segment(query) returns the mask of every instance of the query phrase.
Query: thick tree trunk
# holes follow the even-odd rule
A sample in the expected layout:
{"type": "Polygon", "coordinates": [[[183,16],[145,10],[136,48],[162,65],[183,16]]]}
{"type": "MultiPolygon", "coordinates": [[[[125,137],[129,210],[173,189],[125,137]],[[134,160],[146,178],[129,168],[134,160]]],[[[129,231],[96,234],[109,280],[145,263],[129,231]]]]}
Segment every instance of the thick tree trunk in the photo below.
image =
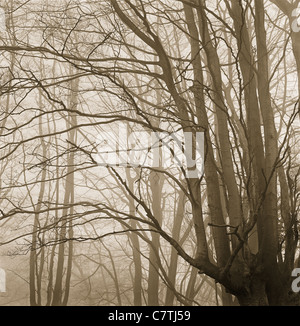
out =
{"type": "Polygon", "coordinates": [[[266,285],[264,281],[259,278],[261,277],[258,277],[253,280],[249,289],[249,293],[237,296],[239,302],[241,306],[267,306],[268,304],[268,299],[266,293],[266,285]]]}
{"type": "Polygon", "coordinates": [[[237,296],[238,301],[241,306],[300,306],[300,298],[299,294],[293,293],[290,290],[287,286],[278,298],[277,296],[278,292],[274,289],[271,291],[267,289],[267,281],[260,276],[253,276],[252,282],[248,292],[237,296]],[[270,295],[271,292],[274,295],[270,295]]]}

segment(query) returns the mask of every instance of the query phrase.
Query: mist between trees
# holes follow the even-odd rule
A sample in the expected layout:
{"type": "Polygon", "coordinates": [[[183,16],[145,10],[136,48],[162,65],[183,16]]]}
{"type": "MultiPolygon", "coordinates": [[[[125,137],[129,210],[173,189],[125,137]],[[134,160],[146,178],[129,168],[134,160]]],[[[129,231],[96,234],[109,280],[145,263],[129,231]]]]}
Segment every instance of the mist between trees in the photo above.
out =
{"type": "MultiPolygon", "coordinates": [[[[36,0],[22,1],[2,0],[0,35],[1,66],[0,157],[0,269],[5,272],[5,290],[0,293],[0,305],[186,305],[299,305],[299,294],[292,291],[292,271],[299,266],[299,109],[300,33],[294,24],[298,1],[286,0],[176,0],[134,0],[60,1],[36,0]],[[203,133],[203,173],[189,177],[193,166],[163,165],[160,146],[154,154],[158,165],[133,165],[125,166],[99,164],[97,157],[104,149],[96,138],[105,132],[116,133],[121,122],[129,132],[160,133],[192,133],[190,148],[192,161],[197,155],[196,133],[203,133]]],[[[130,149],[137,150],[137,143],[125,140],[130,149]]],[[[171,157],[176,158],[176,153],[169,147],[171,157]]]]}

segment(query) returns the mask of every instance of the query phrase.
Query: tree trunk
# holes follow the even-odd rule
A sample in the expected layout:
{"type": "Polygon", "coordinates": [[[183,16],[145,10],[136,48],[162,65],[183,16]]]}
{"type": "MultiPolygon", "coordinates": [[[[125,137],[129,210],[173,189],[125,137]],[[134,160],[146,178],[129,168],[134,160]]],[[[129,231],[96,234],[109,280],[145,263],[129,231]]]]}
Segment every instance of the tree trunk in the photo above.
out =
{"type": "MultiPolygon", "coordinates": [[[[38,256],[37,252],[38,242],[38,235],[40,223],[39,219],[40,215],[38,212],[40,211],[45,191],[45,184],[44,180],[46,179],[46,168],[43,168],[41,179],[41,184],[37,203],[35,208],[37,212],[34,216],[33,228],[32,233],[32,246],[30,254],[30,275],[29,279],[30,291],[30,305],[33,306],[41,305],[41,282],[39,282],[39,275],[42,274],[42,270],[39,271],[38,256]]],[[[43,159],[47,154],[47,147],[43,138],[41,138],[42,155],[43,159]]],[[[42,119],[40,116],[39,121],[39,132],[41,136],[43,134],[42,127],[42,119]]],[[[40,98],[40,105],[41,103],[41,96],[40,98]]]]}
{"type": "MultiPolygon", "coordinates": [[[[59,237],[60,242],[58,248],[58,258],[55,283],[54,287],[52,305],[54,306],[67,305],[69,294],[70,283],[72,267],[73,245],[72,241],[73,233],[72,217],[73,209],[72,206],[69,210],[68,205],[74,201],[74,168],[75,170],[74,152],[71,148],[76,141],[76,129],[72,129],[68,136],[70,153],[68,153],[67,164],[67,174],[65,186],[64,203],[64,208],[62,212],[61,222],[60,225],[61,229],[59,237]],[[67,271],[65,281],[65,286],[63,289],[63,279],[65,260],[65,253],[66,245],[64,239],[69,235],[68,248],[67,271]]],[[[75,111],[77,107],[78,79],[76,79],[71,85],[70,103],[69,104],[70,108],[75,111]]],[[[67,121],[67,128],[77,126],[77,120],[75,115],[70,112],[67,121]]]]}
{"type": "MultiPolygon", "coordinates": [[[[153,233],[150,247],[149,262],[148,290],[148,306],[159,306],[159,265],[157,261],[159,256],[160,240],[159,242],[160,235],[156,233],[153,233]]],[[[159,173],[151,172],[150,177],[150,185],[152,192],[152,206],[153,214],[160,224],[162,220],[161,194],[162,190],[162,181],[159,173]]]]}
{"type": "MultiPolygon", "coordinates": [[[[133,255],[134,274],[133,278],[133,288],[134,302],[134,306],[142,306],[142,268],[140,248],[139,238],[135,231],[129,234],[129,238],[131,242],[133,255]]],[[[128,183],[129,188],[133,194],[134,192],[134,183],[136,180],[136,178],[131,177],[129,169],[126,169],[126,175],[128,183]]],[[[130,196],[128,196],[129,204],[129,213],[134,216],[135,212],[135,206],[134,199],[130,196]]],[[[134,229],[137,227],[137,222],[133,219],[130,226],[134,229]]]]}
{"type": "MultiPolygon", "coordinates": [[[[172,236],[175,240],[179,242],[181,228],[184,214],[185,200],[185,195],[183,191],[181,190],[176,201],[178,204],[176,208],[176,211],[173,224],[172,236]]],[[[178,255],[175,249],[173,248],[172,247],[171,252],[170,262],[168,270],[168,277],[171,283],[175,285],[177,272],[178,255]]],[[[173,306],[175,295],[174,296],[174,291],[168,287],[167,289],[165,303],[166,306],[173,306]]]]}
{"type": "MultiPolygon", "coordinates": [[[[200,54],[200,40],[192,9],[188,6],[184,5],[186,19],[191,36],[189,39],[192,51],[191,56],[194,73],[194,83],[193,92],[195,100],[196,112],[198,120],[201,124],[200,130],[205,132],[205,163],[204,161],[205,176],[207,187],[207,195],[208,205],[210,213],[210,217],[212,224],[219,225],[225,224],[221,204],[221,199],[219,189],[218,177],[215,165],[214,156],[209,130],[209,126],[207,114],[205,108],[204,90],[202,85],[204,84],[203,77],[202,64],[200,54]]],[[[218,266],[225,266],[230,254],[229,239],[224,228],[214,228],[212,230],[217,258],[218,266]]],[[[201,254],[204,260],[208,260],[208,254],[205,231],[204,228],[199,229],[198,246],[198,254],[201,254]],[[200,247],[201,240],[202,243],[200,247]]],[[[193,213],[196,214],[198,219],[202,216],[202,225],[203,223],[202,211],[200,215],[197,213],[201,208],[200,200],[201,201],[199,184],[193,180],[194,183],[192,197],[199,201],[194,203],[193,208],[194,209],[193,213]]]]}
{"type": "Polygon", "coordinates": [[[241,306],[267,306],[268,304],[268,299],[266,293],[266,286],[265,281],[264,281],[258,276],[253,279],[251,285],[249,289],[249,293],[237,296],[239,302],[241,306]]]}

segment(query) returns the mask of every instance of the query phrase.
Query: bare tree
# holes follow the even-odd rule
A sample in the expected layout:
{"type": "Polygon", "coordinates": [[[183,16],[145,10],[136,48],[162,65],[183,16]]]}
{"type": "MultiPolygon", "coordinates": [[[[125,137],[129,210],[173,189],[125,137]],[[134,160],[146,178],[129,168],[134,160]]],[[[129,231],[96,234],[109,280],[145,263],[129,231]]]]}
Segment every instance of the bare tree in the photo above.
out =
{"type": "MultiPolygon", "coordinates": [[[[53,4],[38,1],[33,11],[27,4],[15,10],[26,14],[27,28],[13,29],[20,24],[19,17],[8,29],[8,37],[1,39],[0,50],[10,61],[9,81],[1,85],[1,94],[7,98],[1,118],[1,176],[10,170],[10,176],[1,190],[1,221],[13,224],[16,216],[22,216],[27,226],[1,242],[5,246],[18,239],[26,239],[30,252],[30,282],[31,304],[41,304],[41,289],[47,285],[47,304],[67,305],[72,278],[72,266],[77,264],[74,252],[80,253],[82,241],[105,247],[111,270],[99,260],[92,259],[91,263],[101,266],[97,271],[109,276],[116,295],[111,298],[107,287],[107,302],[157,305],[162,304],[200,304],[202,296],[214,304],[233,305],[299,305],[299,295],[291,291],[292,271],[298,265],[299,160],[297,156],[299,137],[298,119],[299,111],[299,34],[295,28],[296,3],[282,0],[256,0],[245,2],[233,0],[167,0],[107,0],[82,4],[75,0],[53,4]],[[116,166],[106,162],[99,167],[99,153],[105,155],[105,143],[97,143],[97,136],[109,132],[110,137],[115,137],[121,125],[129,132],[143,131],[147,135],[185,134],[182,142],[191,144],[191,157],[184,151],[186,161],[197,157],[197,134],[204,134],[203,174],[193,175],[194,166],[173,166],[165,168],[162,161],[157,166],[139,165],[116,166]],[[124,272],[118,263],[119,254],[132,266],[127,272],[132,284],[128,285],[120,281],[124,272]],[[45,258],[50,264],[46,283],[42,278],[45,258]],[[19,162],[23,172],[19,175],[12,172],[12,162],[19,162]],[[120,243],[114,251],[110,246],[111,241],[120,243]],[[127,285],[133,295],[127,297],[127,285]]],[[[119,139],[117,154],[142,150],[127,139],[119,139]],[[126,143],[127,149],[122,152],[121,143],[126,143]]],[[[176,151],[160,139],[155,161],[162,159],[162,149],[176,162],[176,151]]],[[[79,267],[77,273],[89,281],[84,283],[89,288],[90,280],[79,267]]]]}

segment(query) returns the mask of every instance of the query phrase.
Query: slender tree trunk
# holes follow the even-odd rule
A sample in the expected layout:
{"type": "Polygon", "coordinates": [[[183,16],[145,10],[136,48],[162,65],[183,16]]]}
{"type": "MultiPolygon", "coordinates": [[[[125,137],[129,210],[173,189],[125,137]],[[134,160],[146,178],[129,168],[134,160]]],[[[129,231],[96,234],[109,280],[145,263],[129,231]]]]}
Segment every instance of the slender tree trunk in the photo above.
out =
{"type": "MultiPolygon", "coordinates": [[[[159,306],[159,264],[157,260],[159,256],[158,253],[160,249],[160,240],[159,242],[160,235],[156,233],[151,234],[152,239],[150,247],[149,260],[149,265],[148,288],[148,306],[159,306]]],[[[161,194],[162,190],[162,183],[161,179],[160,174],[155,172],[151,172],[150,177],[150,185],[152,193],[152,206],[153,214],[160,224],[162,220],[161,194]]]]}
{"type": "MultiPolygon", "coordinates": [[[[217,127],[218,137],[218,141],[220,144],[220,153],[223,176],[225,183],[226,193],[228,197],[227,204],[228,202],[228,214],[230,223],[233,227],[237,227],[241,225],[241,204],[234,171],[231,150],[231,143],[228,126],[228,114],[223,95],[223,88],[221,72],[221,67],[218,54],[215,47],[213,45],[209,34],[208,25],[208,21],[204,9],[201,5],[198,10],[199,29],[206,57],[209,70],[212,77],[213,89],[213,100],[215,107],[218,129],[217,127]]],[[[232,248],[235,249],[237,240],[234,236],[232,239],[232,248]]]]}
{"type": "MultiPolygon", "coordinates": [[[[202,129],[205,133],[205,161],[204,165],[205,171],[205,176],[207,187],[207,198],[212,224],[221,225],[225,225],[221,204],[221,199],[219,189],[219,183],[215,165],[214,157],[211,140],[209,132],[209,126],[207,114],[205,110],[205,100],[203,87],[204,83],[200,53],[200,39],[198,34],[194,16],[192,9],[188,6],[184,6],[185,13],[188,24],[189,31],[191,36],[190,40],[192,52],[191,52],[194,75],[194,85],[193,90],[198,120],[201,124],[202,129]]],[[[217,255],[217,261],[219,266],[225,266],[230,255],[229,240],[224,229],[220,228],[214,228],[212,229],[215,247],[217,255]]],[[[208,259],[207,243],[202,245],[204,256],[204,260],[208,259]]],[[[201,241],[206,240],[205,230],[203,225],[202,232],[201,241]]],[[[193,194],[194,198],[199,198],[200,193],[195,189],[196,193],[193,194]]],[[[202,215],[201,207],[199,212],[202,215]]],[[[196,208],[195,213],[198,216],[196,208]]]]}
{"type": "MultiPolygon", "coordinates": [[[[140,245],[138,236],[135,232],[131,232],[129,236],[132,245],[133,257],[134,273],[133,288],[134,302],[134,306],[142,306],[142,265],[141,260],[140,245]]],[[[135,178],[132,178],[130,174],[130,170],[126,168],[126,174],[129,188],[134,194],[134,184],[135,178]]],[[[134,199],[129,195],[129,212],[131,215],[135,215],[135,210],[134,199]]],[[[137,226],[137,223],[134,219],[131,222],[131,226],[134,230],[137,226]]]]}
{"type": "Polygon", "coordinates": [[[255,0],[255,21],[258,62],[257,60],[258,70],[257,76],[259,100],[261,109],[264,129],[265,149],[265,176],[268,181],[263,208],[263,215],[262,242],[260,248],[261,257],[267,277],[267,291],[269,295],[269,304],[276,304],[280,299],[280,294],[283,293],[281,276],[278,269],[277,258],[278,249],[277,202],[277,176],[276,161],[278,153],[277,144],[277,132],[275,126],[274,115],[271,101],[269,85],[269,70],[268,53],[265,26],[265,14],[263,2],[255,0]]]}
{"type": "MultiPolygon", "coordinates": [[[[185,207],[185,195],[182,189],[179,193],[178,198],[176,202],[178,202],[178,204],[176,208],[176,212],[174,215],[174,219],[172,232],[172,236],[175,240],[179,242],[182,223],[184,215],[185,207]]],[[[175,285],[176,283],[177,267],[178,259],[178,255],[175,249],[173,247],[171,250],[171,254],[169,266],[168,271],[168,277],[171,283],[175,285]]],[[[173,304],[175,296],[174,291],[168,287],[167,289],[165,301],[165,305],[168,306],[173,306],[173,304]]]]}
{"type": "Polygon", "coordinates": [[[188,284],[186,291],[186,293],[187,303],[188,301],[191,306],[192,304],[196,294],[195,290],[195,286],[198,275],[198,269],[197,269],[193,267],[190,273],[190,276],[188,284]]]}
{"type": "MultiPolygon", "coordinates": [[[[73,236],[73,231],[72,218],[73,208],[69,209],[68,205],[74,201],[74,173],[75,165],[73,144],[76,142],[76,133],[74,128],[69,133],[69,151],[67,161],[67,174],[65,187],[64,204],[60,226],[61,226],[61,231],[59,237],[59,241],[58,258],[55,283],[54,287],[52,305],[54,306],[67,305],[69,295],[70,283],[72,268],[73,246],[72,238],[73,236]],[[65,291],[63,288],[63,279],[65,260],[65,246],[66,248],[65,239],[68,233],[70,240],[68,242],[68,254],[65,283],[65,291]]],[[[78,78],[71,85],[70,107],[72,111],[77,109],[78,78]]],[[[67,126],[76,126],[77,122],[75,114],[70,113],[67,122],[67,126]]]]}
{"type": "MultiPolygon", "coordinates": [[[[47,290],[47,297],[46,306],[50,306],[53,298],[53,287],[54,279],[55,259],[57,243],[59,238],[59,233],[56,228],[54,243],[50,251],[49,266],[47,290]]],[[[60,164],[58,148],[58,142],[56,137],[54,141],[55,142],[55,146],[57,150],[56,153],[56,170],[55,174],[57,179],[56,181],[55,190],[55,207],[57,208],[59,204],[60,200],[60,181],[59,177],[60,175],[59,168],[60,164]]],[[[59,212],[57,209],[55,210],[54,221],[55,225],[59,225],[59,212]]],[[[56,130],[55,124],[54,126],[54,130],[56,130]]]]}
{"type": "MultiPolygon", "coordinates": [[[[264,152],[261,131],[261,115],[257,95],[257,89],[254,66],[254,62],[250,40],[246,24],[246,15],[242,6],[236,1],[231,1],[231,8],[229,11],[234,22],[234,27],[236,34],[236,39],[239,49],[238,56],[242,79],[245,86],[243,91],[245,100],[248,149],[249,162],[251,165],[249,173],[252,175],[251,182],[248,186],[247,192],[250,196],[249,201],[250,205],[249,209],[252,215],[259,205],[261,196],[265,188],[264,169],[264,152]]],[[[262,217],[261,211],[258,212],[257,226],[255,223],[254,216],[250,216],[250,220],[255,224],[252,230],[251,237],[248,242],[251,253],[256,254],[262,237],[258,230],[261,230],[262,217]]]]}
{"type": "MultiPolygon", "coordinates": [[[[39,218],[40,216],[39,212],[41,208],[44,195],[45,191],[45,184],[44,180],[46,179],[46,168],[43,168],[41,178],[40,189],[37,203],[34,209],[38,212],[34,216],[33,228],[32,233],[32,245],[30,255],[30,272],[29,270],[30,275],[29,279],[30,291],[30,305],[33,306],[41,305],[41,282],[39,282],[38,256],[37,252],[38,242],[38,235],[40,224],[39,218]]],[[[47,157],[47,147],[45,143],[44,138],[41,138],[42,156],[43,158],[47,157]]],[[[39,118],[39,132],[41,136],[43,133],[42,128],[42,117],[39,118]]],[[[42,270],[39,272],[42,273],[42,270]]]]}

